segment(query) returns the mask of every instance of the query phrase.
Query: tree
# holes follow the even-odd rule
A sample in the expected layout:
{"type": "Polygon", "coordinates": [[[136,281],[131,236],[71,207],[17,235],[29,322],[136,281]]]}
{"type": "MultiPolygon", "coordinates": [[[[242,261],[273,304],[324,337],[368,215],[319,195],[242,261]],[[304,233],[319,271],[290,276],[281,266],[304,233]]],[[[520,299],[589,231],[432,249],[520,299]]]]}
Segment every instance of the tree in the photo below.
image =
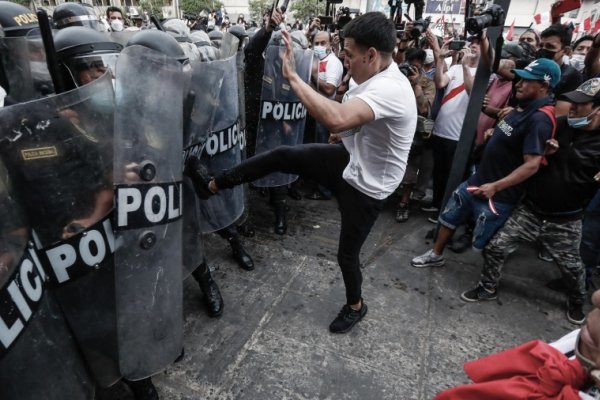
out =
{"type": "Polygon", "coordinates": [[[249,4],[250,20],[256,21],[260,27],[262,23],[262,17],[266,11],[270,11],[273,4],[273,0],[249,0],[249,4]]]}
{"type": "Polygon", "coordinates": [[[140,0],[138,8],[139,8],[142,15],[144,11],[147,11],[149,15],[155,15],[162,19],[163,13],[162,9],[164,5],[164,0],[140,0]]]}
{"type": "Polygon", "coordinates": [[[197,15],[203,11],[209,12],[214,9],[218,9],[224,4],[219,0],[180,0],[180,7],[184,14],[193,14],[197,15]]]}
{"type": "Polygon", "coordinates": [[[325,15],[326,2],[322,0],[292,0],[290,7],[290,10],[293,15],[295,19],[304,20],[310,17],[322,16],[325,15]]]}

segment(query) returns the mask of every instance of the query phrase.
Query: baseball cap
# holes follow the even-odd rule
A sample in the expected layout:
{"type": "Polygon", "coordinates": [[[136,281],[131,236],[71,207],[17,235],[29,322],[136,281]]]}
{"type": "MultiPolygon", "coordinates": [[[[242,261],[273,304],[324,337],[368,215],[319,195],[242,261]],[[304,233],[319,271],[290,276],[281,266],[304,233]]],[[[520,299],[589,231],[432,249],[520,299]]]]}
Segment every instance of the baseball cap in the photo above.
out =
{"type": "Polygon", "coordinates": [[[519,44],[515,43],[507,43],[503,46],[501,54],[501,58],[507,58],[514,57],[518,59],[522,58],[523,54],[523,49],[519,44]]]}
{"type": "Polygon", "coordinates": [[[573,91],[567,92],[560,96],[560,98],[574,103],[585,103],[592,102],[600,100],[600,78],[593,78],[586,81],[573,91]]]}
{"type": "Polygon", "coordinates": [[[535,80],[548,82],[551,88],[555,87],[559,82],[561,78],[561,70],[557,63],[552,60],[540,58],[535,60],[530,63],[523,69],[514,69],[510,71],[523,79],[530,80],[535,80]]]}

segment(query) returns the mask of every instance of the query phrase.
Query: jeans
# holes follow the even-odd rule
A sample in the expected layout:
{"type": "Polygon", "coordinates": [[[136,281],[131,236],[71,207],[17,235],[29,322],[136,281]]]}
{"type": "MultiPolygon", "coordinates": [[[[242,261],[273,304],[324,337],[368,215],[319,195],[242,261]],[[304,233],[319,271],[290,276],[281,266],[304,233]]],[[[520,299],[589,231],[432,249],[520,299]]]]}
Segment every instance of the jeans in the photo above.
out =
{"type": "Polygon", "coordinates": [[[345,285],[347,304],[357,304],[361,298],[362,275],[359,258],[360,251],[384,204],[384,200],[378,200],[370,197],[351,186],[342,177],[342,173],[349,161],[349,154],[342,144],[306,144],[294,146],[281,146],[268,152],[262,153],[244,161],[236,167],[225,171],[214,178],[218,188],[224,189],[252,181],[275,171],[296,174],[315,181],[331,190],[337,199],[341,217],[341,226],[337,257],[345,285]]]}

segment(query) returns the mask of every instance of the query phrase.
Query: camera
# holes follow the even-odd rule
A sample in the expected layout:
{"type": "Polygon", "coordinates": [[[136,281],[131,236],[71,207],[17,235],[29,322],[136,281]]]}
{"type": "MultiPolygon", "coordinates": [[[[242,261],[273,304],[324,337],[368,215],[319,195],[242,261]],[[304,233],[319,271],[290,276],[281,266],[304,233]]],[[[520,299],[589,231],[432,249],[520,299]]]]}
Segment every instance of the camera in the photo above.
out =
{"type": "Polygon", "coordinates": [[[411,33],[413,39],[416,40],[427,30],[431,22],[431,17],[427,17],[427,18],[414,21],[413,26],[411,33]]]}
{"type": "Polygon", "coordinates": [[[463,49],[466,43],[466,41],[462,40],[455,40],[449,43],[449,50],[453,50],[457,51],[463,49]]]}
{"type": "Polygon", "coordinates": [[[414,74],[409,63],[403,63],[398,65],[399,70],[407,77],[408,77],[414,74]]]}
{"type": "Polygon", "coordinates": [[[469,33],[473,35],[477,35],[482,33],[484,29],[488,27],[503,26],[505,21],[505,13],[501,6],[495,4],[486,10],[479,16],[468,18],[466,21],[466,28],[469,33]]]}

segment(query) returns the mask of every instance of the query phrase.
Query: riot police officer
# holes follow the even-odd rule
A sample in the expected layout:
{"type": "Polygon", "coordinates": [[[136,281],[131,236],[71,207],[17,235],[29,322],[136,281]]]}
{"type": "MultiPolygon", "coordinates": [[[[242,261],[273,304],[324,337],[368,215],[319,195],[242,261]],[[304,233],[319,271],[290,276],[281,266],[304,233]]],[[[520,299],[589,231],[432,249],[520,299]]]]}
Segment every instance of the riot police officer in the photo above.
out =
{"type": "Polygon", "coordinates": [[[57,30],[73,26],[78,26],[87,27],[100,32],[105,32],[106,28],[94,11],[93,7],[85,3],[76,3],[68,2],[57,5],[54,9],[52,19],[57,30]]]}

